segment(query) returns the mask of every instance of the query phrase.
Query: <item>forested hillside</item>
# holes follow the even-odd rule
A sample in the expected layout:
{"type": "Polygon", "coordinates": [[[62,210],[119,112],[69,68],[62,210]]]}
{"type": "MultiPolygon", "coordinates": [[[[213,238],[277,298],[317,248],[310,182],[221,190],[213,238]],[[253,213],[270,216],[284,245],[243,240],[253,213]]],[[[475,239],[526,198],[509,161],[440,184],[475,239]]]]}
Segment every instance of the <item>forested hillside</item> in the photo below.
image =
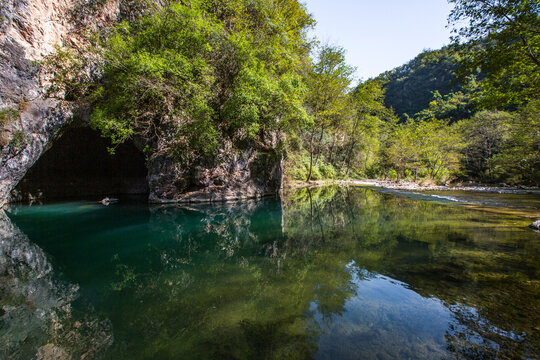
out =
{"type": "MultiPolygon", "coordinates": [[[[90,111],[90,125],[112,140],[113,146],[134,139],[158,174],[165,164],[171,169],[168,184],[181,192],[209,184],[219,186],[235,175],[237,185],[244,181],[236,169],[239,160],[246,156],[248,176],[266,179],[269,175],[263,171],[285,159],[284,177],[288,181],[371,177],[446,182],[456,180],[539,185],[540,179],[540,34],[539,3],[524,0],[512,2],[468,0],[451,0],[455,7],[449,19],[456,32],[455,44],[436,51],[425,51],[407,64],[353,87],[355,69],[345,62],[345,49],[322,44],[308,37],[308,31],[315,23],[307,8],[296,0],[188,0],[159,2],[123,1],[123,20],[105,29],[86,32],[88,45],[83,49],[67,45],[42,62],[42,71],[55,74],[49,93],[79,103],[90,111]]],[[[1,120],[8,122],[12,112],[4,112],[1,120]]]]}
{"type": "MultiPolygon", "coordinates": [[[[340,110],[338,97],[326,97],[321,103],[330,104],[333,98],[337,103],[325,110],[326,121],[319,120],[294,150],[293,177],[298,178],[358,177],[377,177],[420,181],[429,180],[438,182],[461,181],[540,185],[540,65],[538,58],[540,51],[540,37],[534,29],[540,28],[540,4],[528,1],[506,2],[465,0],[450,1],[456,6],[449,19],[455,31],[454,43],[440,50],[426,51],[405,65],[362,83],[348,93],[349,105],[340,110]]],[[[314,59],[321,68],[330,68],[320,65],[327,60],[324,56],[314,59]]],[[[342,83],[350,80],[345,71],[336,74],[343,77],[342,83]]]]}
{"type": "Polygon", "coordinates": [[[419,170],[435,178],[443,173],[445,178],[489,182],[523,183],[539,185],[540,181],[540,128],[539,124],[540,74],[540,39],[538,35],[540,6],[537,2],[523,1],[510,2],[459,0],[451,0],[456,5],[450,17],[451,24],[468,25],[455,28],[454,44],[440,50],[424,52],[407,64],[379,76],[375,81],[382,83],[386,93],[385,104],[395,110],[402,123],[395,128],[393,144],[386,147],[386,159],[392,164],[394,177],[409,177],[412,172],[416,178],[419,170]],[[439,151],[435,172],[430,169],[430,157],[439,151]]]}
{"type": "Polygon", "coordinates": [[[407,116],[412,117],[419,112],[427,108],[434,97],[436,91],[441,97],[463,90],[464,84],[458,77],[456,73],[460,62],[460,57],[453,47],[446,47],[439,50],[426,50],[408,63],[378,76],[376,80],[382,83],[386,92],[385,103],[387,107],[392,108],[401,119],[405,119],[407,116]]]}

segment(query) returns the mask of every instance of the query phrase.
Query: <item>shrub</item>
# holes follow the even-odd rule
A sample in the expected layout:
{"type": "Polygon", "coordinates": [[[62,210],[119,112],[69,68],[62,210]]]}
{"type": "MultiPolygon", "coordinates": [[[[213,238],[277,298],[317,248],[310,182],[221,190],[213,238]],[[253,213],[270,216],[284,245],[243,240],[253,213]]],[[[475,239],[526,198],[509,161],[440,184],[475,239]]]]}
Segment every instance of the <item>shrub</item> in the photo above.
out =
{"type": "Polygon", "coordinates": [[[396,170],[393,169],[391,170],[387,173],[388,178],[390,178],[392,180],[396,180],[398,178],[398,174],[396,170]]]}
{"type": "Polygon", "coordinates": [[[409,169],[405,169],[403,175],[404,178],[408,179],[412,177],[413,177],[413,173],[409,169]]]}
{"type": "Polygon", "coordinates": [[[336,177],[336,172],[333,166],[333,165],[325,163],[321,161],[317,166],[320,173],[323,179],[335,179],[336,177]]]}
{"type": "Polygon", "coordinates": [[[306,179],[308,174],[309,168],[309,157],[305,155],[294,155],[287,158],[286,164],[285,175],[287,179],[293,180],[297,180],[302,181],[306,179]]]}
{"type": "Polygon", "coordinates": [[[2,109],[4,110],[0,110],[0,126],[5,126],[9,124],[10,122],[14,121],[18,118],[19,114],[17,110],[13,109],[2,109]]]}
{"type": "Polygon", "coordinates": [[[9,144],[9,146],[13,149],[19,150],[20,149],[24,147],[28,142],[28,140],[26,136],[22,130],[17,130],[13,135],[9,144]]]}
{"type": "MultiPolygon", "coordinates": [[[[320,171],[319,167],[317,166],[313,166],[312,171],[311,181],[312,180],[323,180],[324,178],[320,171]]],[[[306,177],[307,179],[307,174],[306,177]]]]}

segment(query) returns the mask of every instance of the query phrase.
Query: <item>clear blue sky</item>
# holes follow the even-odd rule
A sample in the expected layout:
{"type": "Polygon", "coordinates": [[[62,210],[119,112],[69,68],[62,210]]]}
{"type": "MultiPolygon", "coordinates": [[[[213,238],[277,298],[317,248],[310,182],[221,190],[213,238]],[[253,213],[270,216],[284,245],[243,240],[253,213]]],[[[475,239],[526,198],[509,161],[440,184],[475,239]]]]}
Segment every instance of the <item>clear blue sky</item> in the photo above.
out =
{"type": "Polygon", "coordinates": [[[347,62],[357,68],[357,77],[365,80],[401,65],[413,58],[424,49],[437,49],[449,43],[450,29],[446,28],[448,15],[452,7],[444,0],[301,0],[318,23],[312,34],[324,42],[344,47],[347,51],[347,62]]]}

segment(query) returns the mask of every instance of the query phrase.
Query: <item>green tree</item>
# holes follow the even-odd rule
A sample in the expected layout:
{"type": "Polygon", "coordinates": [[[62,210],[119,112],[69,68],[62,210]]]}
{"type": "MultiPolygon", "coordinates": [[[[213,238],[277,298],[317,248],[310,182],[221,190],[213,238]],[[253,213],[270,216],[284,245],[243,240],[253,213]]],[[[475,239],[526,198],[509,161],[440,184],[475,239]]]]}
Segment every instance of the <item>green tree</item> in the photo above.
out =
{"type": "Polygon", "coordinates": [[[315,155],[320,156],[321,152],[321,146],[325,131],[331,127],[335,127],[345,118],[346,114],[350,109],[349,85],[351,84],[354,68],[346,64],[345,59],[345,52],[343,48],[324,45],[319,50],[317,54],[316,60],[309,72],[306,80],[309,91],[306,98],[306,105],[312,121],[309,127],[309,138],[308,142],[310,159],[309,169],[306,181],[310,181],[312,176],[315,155]]]}
{"type": "Polygon", "coordinates": [[[387,141],[383,156],[386,172],[390,169],[396,170],[398,177],[413,173],[416,181],[420,172],[433,180],[446,180],[455,176],[460,170],[460,157],[463,141],[458,128],[447,124],[447,122],[435,119],[417,122],[412,120],[397,125],[387,141]]]}
{"type": "Polygon", "coordinates": [[[464,149],[464,162],[467,173],[470,178],[475,178],[479,180],[494,181],[494,157],[504,149],[510,129],[510,125],[512,121],[512,115],[506,112],[490,111],[485,110],[476,114],[470,119],[464,121],[459,125],[467,141],[467,145],[464,149]]]}
{"type": "Polygon", "coordinates": [[[143,138],[151,143],[167,142],[168,147],[185,148],[192,148],[196,151],[208,152],[217,146],[217,129],[212,122],[213,110],[209,105],[214,79],[210,58],[213,50],[220,46],[220,39],[225,36],[222,26],[210,17],[206,17],[200,9],[192,8],[175,3],[150,17],[144,17],[138,22],[131,24],[123,23],[115,28],[113,33],[104,44],[104,55],[106,62],[104,77],[105,81],[95,94],[97,104],[91,116],[92,125],[99,129],[115,143],[120,143],[131,137],[136,136],[143,138]]]}
{"type": "Polygon", "coordinates": [[[416,130],[417,123],[410,121],[395,125],[385,142],[381,157],[381,163],[385,177],[390,171],[395,171],[398,179],[408,171],[414,171],[416,181],[419,169],[421,166],[420,160],[421,143],[416,130]]]}
{"type": "Polygon", "coordinates": [[[428,120],[432,118],[443,119],[453,122],[464,119],[468,119],[477,111],[479,91],[480,91],[478,83],[473,75],[467,81],[467,85],[462,88],[461,90],[442,96],[438,90],[433,91],[433,99],[429,104],[429,106],[416,114],[415,114],[414,118],[418,120],[428,120]]]}
{"type": "Polygon", "coordinates": [[[495,168],[494,173],[502,180],[514,183],[524,183],[537,186],[540,186],[540,100],[530,101],[530,103],[509,119],[509,129],[503,151],[495,155],[493,161],[495,168]]]}
{"type": "Polygon", "coordinates": [[[345,176],[348,176],[352,167],[359,168],[364,174],[378,159],[378,154],[380,146],[380,140],[381,134],[388,126],[396,121],[392,110],[385,107],[384,103],[385,91],[380,82],[374,81],[368,81],[358,85],[352,93],[353,105],[355,113],[347,123],[346,140],[344,145],[345,149],[344,153],[345,159],[345,176]]]}
{"type": "Polygon", "coordinates": [[[455,43],[465,42],[461,52],[464,56],[463,61],[467,69],[474,70],[480,66],[486,77],[482,83],[485,94],[483,101],[484,106],[495,108],[524,104],[540,95],[540,22],[540,2],[528,0],[448,0],[455,6],[448,20],[455,26],[455,43]]]}
{"type": "Polygon", "coordinates": [[[460,154],[463,144],[462,139],[456,126],[450,126],[444,121],[433,119],[429,121],[419,122],[416,129],[417,135],[420,139],[420,159],[426,168],[431,179],[444,178],[454,175],[460,170],[460,154]]]}
{"type": "Polygon", "coordinates": [[[115,27],[100,46],[106,60],[103,81],[93,95],[94,110],[92,114],[92,124],[117,144],[131,137],[142,139],[153,153],[166,152],[183,161],[189,162],[214,152],[218,147],[256,145],[264,145],[267,133],[283,131],[307,118],[303,105],[305,89],[300,72],[302,65],[307,62],[310,47],[305,30],[314,23],[303,5],[294,0],[252,2],[247,0],[224,1],[220,0],[193,1],[177,2],[128,23],[124,22],[115,27]]]}

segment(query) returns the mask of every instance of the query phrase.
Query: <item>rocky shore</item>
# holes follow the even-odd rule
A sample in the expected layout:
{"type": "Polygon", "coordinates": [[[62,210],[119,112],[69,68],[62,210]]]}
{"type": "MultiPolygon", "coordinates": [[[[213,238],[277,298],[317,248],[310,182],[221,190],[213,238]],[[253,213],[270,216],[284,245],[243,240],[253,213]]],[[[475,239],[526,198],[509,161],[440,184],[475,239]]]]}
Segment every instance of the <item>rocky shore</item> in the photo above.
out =
{"type": "Polygon", "coordinates": [[[470,185],[450,185],[446,186],[438,185],[428,185],[420,184],[410,181],[396,181],[369,179],[363,180],[329,180],[321,181],[299,182],[290,182],[285,186],[291,188],[331,185],[346,186],[369,186],[385,188],[397,190],[416,191],[467,191],[476,192],[518,194],[536,194],[540,195],[540,188],[535,187],[519,186],[514,187],[506,186],[470,185]]]}

